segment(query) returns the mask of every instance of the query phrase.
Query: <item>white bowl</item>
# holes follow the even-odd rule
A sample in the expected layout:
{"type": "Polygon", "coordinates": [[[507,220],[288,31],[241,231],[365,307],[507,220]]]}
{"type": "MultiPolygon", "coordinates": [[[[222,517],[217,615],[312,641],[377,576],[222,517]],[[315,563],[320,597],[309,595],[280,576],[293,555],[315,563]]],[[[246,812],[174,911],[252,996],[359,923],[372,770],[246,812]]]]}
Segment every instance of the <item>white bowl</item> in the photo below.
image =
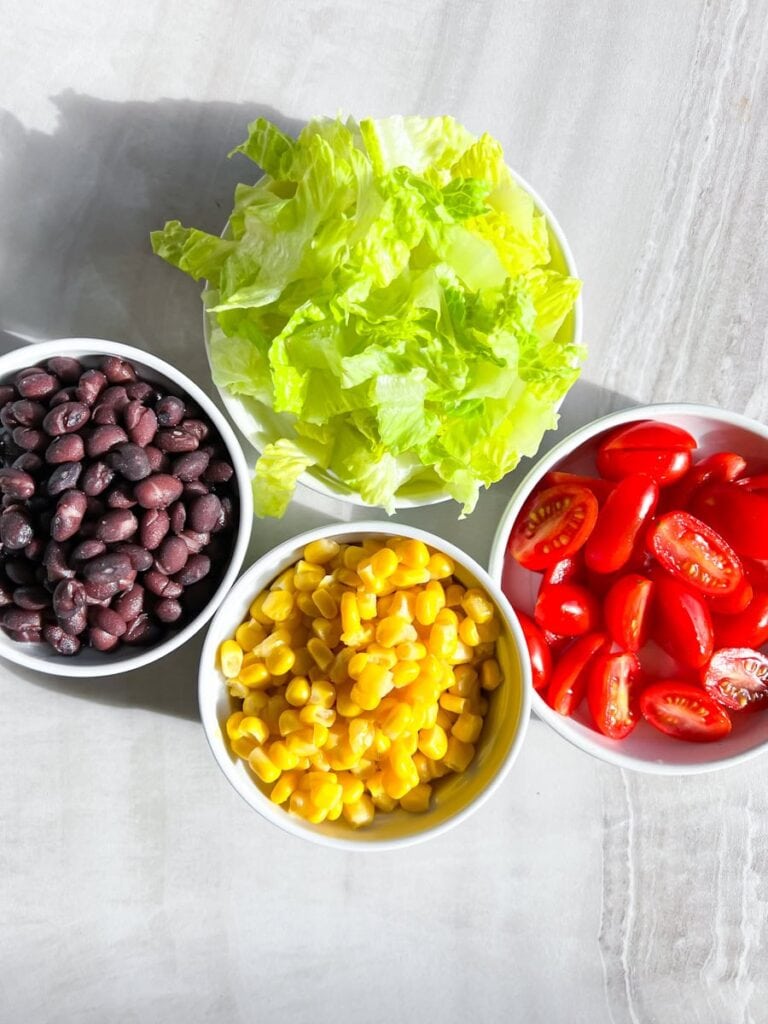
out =
{"type": "Polygon", "coordinates": [[[231,784],[250,806],[283,830],[325,846],[361,850],[401,847],[439,834],[462,821],[500,785],[522,746],[530,713],[530,670],[521,628],[502,591],[475,561],[445,540],[416,528],[379,522],[328,525],[304,533],[282,543],[250,567],[223,602],[209,628],[202,651],[199,676],[199,696],[201,719],[214,757],[231,784]],[[371,826],[355,831],[343,821],[312,825],[270,801],[267,790],[242,760],[232,753],[222,728],[234,706],[217,665],[217,650],[246,617],[254,597],[300,557],[307,542],[330,537],[342,542],[358,542],[368,536],[401,536],[419,539],[450,556],[456,562],[456,574],[465,584],[478,586],[487,591],[494,601],[504,628],[497,648],[506,681],[490,695],[489,710],[476,757],[465,774],[445,777],[437,782],[431,810],[423,814],[411,814],[401,810],[377,814],[371,826]]]}
{"type": "Polygon", "coordinates": [[[0,630],[0,657],[28,668],[68,677],[100,677],[121,673],[142,667],[163,657],[182,645],[206,623],[232,586],[242,565],[251,533],[253,510],[250,472],[238,440],[228,422],[212,401],[201,389],[174,366],[143,350],[108,340],[87,338],[66,338],[24,346],[0,357],[0,383],[27,366],[36,365],[55,356],[71,356],[96,365],[100,356],[113,355],[130,361],[148,381],[160,384],[174,394],[190,397],[200,407],[216,428],[226,448],[235,473],[239,494],[238,521],[229,563],[216,590],[202,611],[181,629],[169,633],[162,641],[146,648],[122,646],[115,651],[105,653],[83,648],[73,659],[59,655],[45,644],[17,643],[0,630]]]}
{"type": "MultiPolygon", "coordinates": [[[[768,456],[768,428],[744,416],[709,406],[683,403],[672,403],[636,407],[611,414],[586,425],[561,441],[536,465],[520,484],[502,515],[493,542],[489,567],[490,575],[504,590],[514,607],[531,615],[541,576],[521,568],[514,560],[505,558],[506,543],[513,525],[526,500],[542,478],[553,469],[596,476],[594,455],[603,436],[622,424],[650,419],[678,426],[690,432],[698,441],[697,459],[718,451],[735,451],[746,458],[764,461],[768,456]]],[[[667,737],[642,720],[626,740],[614,741],[598,732],[591,723],[585,704],[570,718],[557,714],[535,690],[532,694],[532,710],[563,737],[589,754],[622,768],[664,775],[701,773],[746,761],[768,750],[768,712],[733,716],[733,730],[725,739],[710,743],[689,743],[667,737]]]]}
{"type": "MultiPolygon", "coordinates": [[[[259,454],[272,438],[269,430],[263,426],[259,404],[245,396],[234,395],[225,388],[218,388],[220,397],[228,413],[242,435],[259,454]]],[[[578,276],[575,260],[562,228],[552,212],[540,196],[519,174],[512,172],[513,178],[531,197],[538,211],[546,218],[550,239],[551,260],[549,267],[574,278],[578,276]]],[[[373,507],[329,471],[313,467],[300,476],[299,481],[308,488],[321,494],[367,508],[373,507]]],[[[395,503],[396,509],[408,509],[450,500],[442,482],[436,476],[433,481],[421,482],[416,480],[406,483],[397,493],[395,503]]],[[[582,341],[582,300],[580,295],[556,335],[561,341],[579,345],[582,341]]],[[[210,361],[210,315],[203,310],[203,327],[206,352],[210,361]]],[[[228,223],[222,234],[227,235],[228,223]]]]}

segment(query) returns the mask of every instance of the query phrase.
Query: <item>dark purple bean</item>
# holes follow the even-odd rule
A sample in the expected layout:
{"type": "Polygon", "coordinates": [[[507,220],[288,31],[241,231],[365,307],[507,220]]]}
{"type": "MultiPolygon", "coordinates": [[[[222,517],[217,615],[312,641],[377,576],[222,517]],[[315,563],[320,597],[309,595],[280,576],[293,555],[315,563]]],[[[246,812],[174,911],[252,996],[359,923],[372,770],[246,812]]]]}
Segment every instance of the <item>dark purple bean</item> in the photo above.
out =
{"type": "Polygon", "coordinates": [[[210,433],[210,429],[207,423],[200,419],[184,419],[180,425],[180,429],[196,438],[199,443],[204,442],[208,437],[210,433]]]}
{"type": "Polygon", "coordinates": [[[99,426],[110,425],[116,425],[118,422],[118,414],[114,407],[99,404],[93,409],[92,422],[99,426]]]}
{"type": "Polygon", "coordinates": [[[151,472],[149,460],[144,449],[137,444],[129,442],[118,446],[109,452],[107,463],[127,480],[137,482],[149,476],[151,472]]]}
{"type": "Polygon", "coordinates": [[[27,559],[35,563],[41,562],[46,548],[46,541],[40,537],[35,537],[23,550],[27,559]]]}
{"type": "Polygon", "coordinates": [[[17,393],[15,388],[11,385],[0,385],[0,408],[14,401],[17,393]]]}
{"type": "Polygon", "coordinates": [[[140,539],[145,548],[151,551],[156,549],[169,531],[170,527],[169,513],[162,509],[149,509],[142,515],[140,530],[140,539]]]}
{"type": "Polygon", "coordinates": [[[24,559],[10,559],[5,562],[5,572],[9,580],[17,586],[33,585],[36,581],[36,573],[34,565],[24,559]]]}
{"type": "Polygon", "coordinates": [[[29,375],[37,373],[46,372],[44,367],[36,365],[24,368],[18,371],[13,378],[15,386],[18,388],[19,382],[29,375]]]}
{"type": "Polygon", "coordinates": [[[183,593],[183,586],[179,581],[171,579],[157,570],[153,569],[145,574],[143,581],[144,586],[154,595],[160,597],[177,598],[183,593]]]}
{"type": "Polygon", "coordinates": [[[65,551],[60,544],[55,541],[51,541],[47,544],[43,558],[43,564],[46,570],[47,581],[54,582],[70,579],[75,576],[75,570],[68,565],[65,551]]]}
{"type": "Polygon", "coordinates": [[[109,605],[114,597],[123,589],[116,581],[104,582],[87,581],[84,585],[85,589],[87,604],[90,606],[100,605],[105,607],[109,605]]]}
{"type": "Polygon", "coordinates": [[[122,414],[131,402],[123,385],[115,385],[107,388],[100,396],[99,404],[114,408],[118,414],[122,414]]]}
{"type": "Polygon", "coordinates": [[[167,474],[154,474],[135,485],[134,491],[135,497],[142,507],[148,509],[165,508],[179,498],[183,489],[183,484],[174,477],[167,474]]]}
{"type": "Polygon", "coordinates": [[[187,513],[186,507],[182,501],[176,501],[169,509],[170,526],[171,530],[174,534],[180,534],[184,529],[186,523],[187,513]]]}
{"type": "Polygon", "coordinates": [[[115,509],[104,514],[98,521],[96,525],[96,538],[107,543],[115,543],[128,540],[138,530],[138,521],[135,515],[128,509],[115,509]]]}
{"type": "Polygon", "coordinates": [[[6,607],[13,603],[12,590],[11,586],[7,582],[0,580],[0,608],[6,607]]]}
{"type": "Polygon", "coordinates": [[[132,568],[137,572],[144,572],[152,566],[153,562],[153,555],[144,547],[136,543],[125,542],[118,544],[115,548],[115,552],[126,554],[130,560],[132,568]]]}
{"type": "Polygon", "coordinates": [[[13,593],[13,598],[16,605],[21,609],[40,611],[51,606],[51,594],[43,588],[37,585],[16,587],[13,593]]]}
{"type": "Polygon", "coordinates": [[[61,617],[57,619],[57,623],[64,632],[72,636],[78,636],[86,630],[87,626],[87,614],[86,607],[84,606],[75,611],[70,615],[66,617],[61,617]]]}
{"type": "Polygon", "coordinates": [[[210,541],[210,534],[206,533],[197,533],[191,530],[185,530],[179,535],[185,543],[191,554],[198,554],[210,541]]]}
{"type": "Polygon", "coordinates": [[[12,431],[15,427],[19,425],[14,414],[12,404],[6,404],[0,411],[0,423],[7,429],[12,431]]]}
{"type": "Polygon", "coordinates": [[[183,609],[180,603],[174,599],[165,598],[160,600],[155,606],[154,611],[155,616],[164,624],[169,624],[175,622],[181,617],[183,609]]]}
{"type": "Polygon", "coordinates": [[[42,423],[47,411],[46,406],[38,402],[26,399],[14,402],[11,408],[13,415],[19,425],[31,427],[39,427],[42,423]]]}
{"type": "Polygon", "coordinates": [[[133,401],[138,401],[144,404],[156,402],[162,395],[155,386],[145,381],[137,380],[126,384],[126,391],[129,398],[133,401]]]}
{"type": "Polygon", "coordinates": [[[1,620],[4,627],[15,632],[30,630],[41,630],[43,622],[41,611],[36,610],[24,609],[15,607],[10,607],[3,610],[1,620]]]}
{"type": "Polygon", "coordinates": [[[200,450],[183,454],[173,460],[171,470],[172,474],[185,483],[189,483],[198,480],[204,473],[209,465],[210,457],[206,452],[200,450]]]}
{"type": "Polygon", "coordinates": [[[59,390],[61,385],[57,377],[44,371],[40,371],[26,376],[17,382],[17,389],[22,398],[37,400],[49,397],[59,390]]]}
{"type": "Polygon", "coordinates": [[[126,631],[127,626],[125,620],[114,609],[95,606],[89,612],[89,621],[91,625],[96,627],[113,636],[121,637],[126,631]]]}
{"type": "Polygon", "coordinates": [[[186,407],[184,402],[176,396],[167,396],[159,401],[155,409],[159,426],[164,427],[175,427],[181,422],[186,413],[186,407]]]}
{"type": "Polygon", "coordinates": [[[30,474],[18,468],[5,467],[0,469],[0,492],[4,495],[24,501],[32,497],[35,492],[35,481],[30,474]]]}
{"type": "Polygon", "coordinates": [[[86,442],[86,452],[90,458],[97,458],[118,445],[126,443],[128,439],[127,435],[121,427],[116,425],[102,425],[94,428],[86,442]]]}
{"type": "Polygon", "coordinates": [[[80,543],[74,548],[69,558],[70,563],[79,563],[88,561],[105,553],[107,549],[103,540],[92,538],[80,543]]]}
{"type": "Polygon", "coordinates": [[[54,436],[77,432],[85,425],[90,417],[90,410],[84,402],[66,402],[56,406],[46,415],[43,421],[43,427],[49,436],[54,436]]]}
{"type": "Polygon", "coordinates": [[[126,623],[131,622],[143,612],[144,608],[144,598],[145,592],[143,587],[139,584],[135,584],[132,588],[116,598],[113,607],[116,613],[121,616],[126,623]]]}
{"type": "Polygon", "coordinates": [[[165,539],[160,546],[155,557],[155,566],[160,572],[170,576],[176,574],[185,566],[189,556],[187,547],[183,540],[175,535],[165,539]]]}
{"type": "Polygon", "coordinates": [[[74,536],[79,530],[86,512],[88,500],[85,494],[81,491],[74,489],[65,492],[59,497],[50,530],[53,540],[60,542],[67,540],[74,536]]]}
{"type": "Polygon", "coordinates": [[[115,475],[114,470],[105,463],[101,461],[91,463],[86,469],[81,480],[81,488],[89,497],[94,497],[103,493],[111,483],[115,475]]]}
{"type": "Polygon", "coordinates": [[[19,426],[14,428],[12,434],[14,443],[21,449],[28,451],[33,451],[38,452],[44,449],[48,443],[48,439],[45,433],[40,429],[19,426]]]}
{"type": "Polygon", "coordinates": [[[112,552],[98,557],[87,562],[83,569],[84,578],[88,581],[99,583],[108,583],[114,581],[120,584],[120,589],[124,589],[135,577],[135,571],[132,567],[129,557],[123,553],[112,552]]]}
{"type": "Polygon", "coordinates": [[[103,373],[96,369],[89,369],[84,372],[80,378],[76,391],[78,400],[90,407],[94,404],[107,385],[107,378],[103,373]]]}
{"type": "Polygon", "coordinates": [[[82,437],[78,434],[66,434],[56,437],[48,446],[45,453],[45,460],[50,464],[56,464],[81,461],[85,455],[85,446],[82,437]]]}
{"type": "Polygon", "coordinates": [[[212,460],[203,475],[203,480],[209,484],[220,484],[227,483],[233,476],[234,470],[230,463],[222,460],[212,460]]]}
{"type": "Polygon", "coordinates": [[[217,532],[231,528],[234,521],[234,507],[231,498],[225,495],[220,499],[221,503],[221,513],[214,531],[212,532],[217,532]]]}
{"type": "Polygon", "coordinates": [[[135,507],[137,503],[133,495],[133,491],[129,484],[121,481],[112,487],[106,496],[107,505],[111,508],[116,509],[129,509],[135,507]]]}
{"type": "Polygon", "coordinates": [[[32,474],[38,472],[43,465],[43,459],[38,455],[32,452],[25,452],[12,462],[12,468],[22,470],[27,473],[32,474]]]}
{"type": "Polygon", "coordinates": [[[45,368],[48,372],[58,377],[61,382],[66,385],[76,384],[83,372],[82,364],[78,360],[71,357],[53,357],[46,361],[45,368]]]}
{"type": "Polygon", "coordinates": [[[65,403],[79,400],[76,387],[66,387],[56,392],[48,401],[49,409],[65,403]]]}
{"type": "Polygon", "coordinates": [[[173,454],[193,451],[197,449],[199,445],[197,437],[180,428],[160,429],[155,436],[154,442],[158,448],[165,452],[173,454]]]}
{"type": "Polygon", "coordinates": [[[157,640],[160,635],[160,630],[156,623],[152,622],[146,613],[138,616],[133,622],[129,624],[128,629],[123,638],[124,644],[139,646],[147,646],[157,640]]]}
{"type": "Polygon", "coordinates": [[[137,379],[137,375],[133,366],[127,361],[115,356],[106,356],[101,360],[100,367],[110,384],[119,384],[128,381],[133,381],[137,379]]]}
{"type": "Polygon", "coordinates": [[[145,447],[151,443],[155,437],[158,429],[156,414],[152,409],[140,406],[140,412],[138,416],[132,415],[129,424],[126,410],[126,425],[132,441],[141,446],[145,447]]]}
{"type": "Polygon", "coordinates": [[[30,543],[34,537],[33,527],[25,514],[17,509],[7,509],[0,517],[0,541],[7,550],[20,550],[30,543]]]}
{"type": "Polygon", "coordinates": [[[192,554],[186,565],[173,579],[183,587],[191,586],[197,583],[208,575],[211,565],[210,559],[206,555],[200,554],[192,554]]]}
{"type": "Polygon", "coordinates": [[[162,472],[166,472],[170,467],[170,460],[168,456],[153,445],[148,445],[145,450],[150,463],[150,466],[153,473],[162,472]]]}
{"type": "Polygon", "coordinates": [[[66,620],[78,611],[84,609],[86,602],[86,596],[84,584],[78,580],[70,579],[59,582],[53,593],[53,610],[59,620],[66,620]]]}
{"type": "Polygon", "coordinates": [[[74,656],[79,652],[81,644],[77,637],[66,632],[58,625],[47,625],[43,631],[43,636],[47,643],[59,654],[66,656],[74,656]]]}
{"type": "Polygon", "coordinates": [[[120,641],[117,637],[102,630],[96,627],[92,627],[89,632],[88,641],[91,647],[98,651],[105,653],[110,651],[119,645],[120,641]]]}
{"type": "Polygon", "coordinates": [[[52,496],[58,495],[64,491],[75,487],[79,479],[82,469],[82,464],[79,462],[65,462],[57,466],[51,474],[46,485],[48,494],[52,496]]]}
{"type": "Polygon", "coordinates": [[[193,499],[189,506],[189,521],[192,530],[198,533],[211,532],[217,525],[222,509],[220,500],[215,494],[207,494],[193,499]]]}
{"type": "Polygon", "coordinates": [[[201,480],[194,480],[184,484],[184,495],[185,499],[190,500],[202,495],[206,495],[210,493],[209,487],[201,480]]]}

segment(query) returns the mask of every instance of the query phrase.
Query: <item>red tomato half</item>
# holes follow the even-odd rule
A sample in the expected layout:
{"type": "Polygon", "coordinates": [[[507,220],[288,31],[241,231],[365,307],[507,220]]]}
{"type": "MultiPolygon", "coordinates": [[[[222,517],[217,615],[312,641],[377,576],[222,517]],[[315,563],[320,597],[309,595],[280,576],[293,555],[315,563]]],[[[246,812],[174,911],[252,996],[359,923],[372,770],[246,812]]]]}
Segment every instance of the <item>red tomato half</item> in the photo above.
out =
{"type": "Polygon", "coordinates": [[[757,648],[768,642],[768,592],[755,592],[752,600],[745,610],[737,614],[725,615],[714,615],[713,622],[717,647],[742,647],[757,648]]]}
{"type": "Polygon", "coordinates": [[[583,569],[583,560],[581,550],[573,555],[561,560],[543,572],[542,585],[549,585],[568,582],[577,582],[582,573],[583,569]]]}
{"type": "Polygon", "coordinates": [[[745,575],[736,589],[730,593],[719,597],[708,597],[708,605],[713,614],[724,615],[735,615],[744,611],[752,601],[755,591],[745,575]]]}
{"type": "Polygon", "coordinates": [[[603,653],[597,655],[591,663],[587,688],[587,699],[591,714],[599,731],[612,739],[622,739],[632,731],[637,723],[633,692],[641,673],[640,663],[635,655],[630,653],[603,653]]]}
{"type": "Polygon", "coordinates": [[[613,489],[612,483],[599,477],[590,477],[562,471],[552,470],[545,475],[543,481],[546,486],[553,486],[562,484],[583,486],[588,488],[596,497],[598,504],[602,504],[613,489]]]}
{"type": "Polygon", "coordinates": [[[705,483],[714,482],[734,482],[745,470],[748,463],[739,455],[732,452],[716,452],[691,467],[687,474],[675,485],[667,490],[665,497],[666,506],[669,510],[686,509],[695,491],[705,483]]]}
{"type": "Polygon", "coordinates": [[[596,598],[585,587],[570,583],[563,583],[540,587],[534,611],[534,618],[541,627],[561,636],[577,636],[592,631],[597,627],[600,617],[600,609],[596,598]]]}
{"type": "Polygon", "coordinates": [[[575,485],[558,485],[534,494],[522,510],[511,532],[508,544],[508,551],[523,567],[536,571],[545,569],[577,551],[584,543],[591,532],[597,517],[597,500],[588,488],[575,485]]]}
{"type": "Polygon", "coordinates": [[[702,521],[685,511],[668,512],[659,518],[649,531],[646,540],[647,549],[667,571],[678,577],[687,584],[708,595],[721,596],[736,590],[744,576],[739,559],[724,539],[702,521]]]}
{"type": "Polygon", "coordinates": [[[646,642],[648,631],[651,593],[655,585],[651,580],[638,574],[627,574],[616,581],[606,595],[603,606],[606,629],[613,642],[626,651],[637,652],[646,642]]]}
{"type": "Polygon", "coordinates": [[[642,475],[628,476],[618,482],[597,516],[596,524],[585,545],[584,556],[587,567],[595,572],[608,573],[617,571],[624,567],[632,555],[638,534],[655,509],[660,490],[654,480],[642,475]]]}
{"type": "Polygon", "coordinates": [[[737,485],[749,491],[753,491],[765,494],[768,490],[768,474],[763,473],[739,479],[736,481],[737,485]]]}
{"type": "Polygon", "coordinates": [[[683,477],[690,468],[691,456],[689,450],[623,449],[599,450],[596,459],[597,467],[602,476],[610,480],[619,480],[630,475],[643,474],[655,480],[660,488],[669,485],[683,477]]]}
{"type": "Polygon", "coordinates": [[[712,621],[708,608],[702,597],[671,576],[656,578],[651,629],[653,638],[671,656],[685,665],[697,669],[705,665],[711,657],[714,643],[712,621]]]}
{"type": "Polygon", "coordinates": [[[721,649],[714,654],[703,676],[704,685],[710,695],[723,706],[733,710],[756,710],[768,704],[768,658],[756,651],[743,647],[721,649]]]}
{"type": "Polygon", "coordinates": [[[692,451],[697,447],[696,438],[681,428],[651,420],[646,420],[625,425],[614,432],[601,445],[601,450],[622,449],[665,449],[675,451],[685,450],[692,451]]]}
{"type": "Polygon", "coordinates": [[[527,615],[516,609],[515,610],[526,641],[531,666],[533,686],[536,690],[540,690],[547,686],[550,678],[552,663],[550,652],[542,632],[533,620],[527,615]]]}
{"type": "Polygon", "coordinates": [[[727,541],[738,554],[757,559],[768,559],[768,496],[735,484],[708,484],[696,493],[691,505],[692,512],[709,525],[727,541]]]}
{"type": "Polygon", "coordinates": [[[703,742],[717,740],[727,735],[731,730],[731,721],[726,711],[717,704],[700,686],[676,680],[665,680],[648,685],[640,697],[640,707],[643,717],[655,728],[675,738],[692,742],[703,742]]]}
{"type": "Polygon", "coordinates": [[[555,665],[547,692],[546,699],[552,708],[564,716],[571,716],[583,699],[587,683],[589,665],[592,658],[609,644],[608,637],[602,633],[591,633],[577,639],[562,655],[555,665]]]}
{"type": "Polygon", "coordinates": [[[768,591],[768,562],[744,558],[742,562],[745,576],[751,584],[754,590],[764,590],[768,591]]]}

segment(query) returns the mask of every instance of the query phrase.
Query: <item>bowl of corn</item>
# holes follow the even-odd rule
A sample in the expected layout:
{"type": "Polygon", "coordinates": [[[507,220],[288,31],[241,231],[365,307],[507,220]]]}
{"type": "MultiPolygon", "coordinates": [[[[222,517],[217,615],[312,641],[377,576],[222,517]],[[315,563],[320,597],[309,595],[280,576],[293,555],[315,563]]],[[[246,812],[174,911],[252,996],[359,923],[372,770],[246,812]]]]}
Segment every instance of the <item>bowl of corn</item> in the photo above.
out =
{"type": "Polygon", "coordinates": [[[250,806],[284,830],[327,846],[361,849],[395,848],[439,834],[461,821],[492,794],[510,768],[522,744],[529,716],[530,669],[520,625],[500,588],[472,558],[439,537],[401,524],[373,522],[324,526],[288,540],[257,561],[238,581],[213,619],[200,657],[199,696],[202,722],[215,759],[230,782],[250,806]]]}

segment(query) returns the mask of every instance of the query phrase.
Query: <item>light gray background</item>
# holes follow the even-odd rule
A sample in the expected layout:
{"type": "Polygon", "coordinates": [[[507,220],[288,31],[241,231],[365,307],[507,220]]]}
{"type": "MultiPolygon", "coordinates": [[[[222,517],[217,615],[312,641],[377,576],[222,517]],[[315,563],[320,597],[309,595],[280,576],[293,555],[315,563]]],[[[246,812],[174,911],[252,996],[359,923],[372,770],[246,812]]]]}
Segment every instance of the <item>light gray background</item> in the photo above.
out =
{"type": "MultiPolygon", "coordinates": [[[[692,779],[645,778],[591,761],[535,720],[522,756],[499,794],[454,833],[404,852],[360,857],[315,848],[283,834],[245,807],[215,767],[196,717],[195,674],[199,641],[158,666],[129,677],[78,683],[0,668],[0,1022],[267,1022],[513,1021],[528,1024],[743,1024],[768,1020],[766,955],[768,761],[692,779]]],[[[225,218],[233,185],[249,166],[224,157],[252,117],[267,113],[292,129],[313,113],[453,113],[473,129],[499,135],[512,165],[537,187],[561,218],[583,276],[589,357],[583,378],[564,407],[564,427],[636,401],[690,399],[765,417],[767,159],[766,4],[760,0],[616,0],[247,2],[243,0],[45,0],[29,5],[2,0],[0,44],[0,323],[6,348],[22,337],[107,336],[151,349],[205,380],[197,287],[151,256],[146,234],[171,216],[217,230],[225,218]]],[[[485,496],[475,516],[459,524],[450,506],[409,514],[406,521],[432,527],[485,561],[495,523],[516,482],[511,477],[485,496]]],[[[304,527],[351,514],[303,494],[282,522],[256,525],[252,556],[304,527]]]]}

